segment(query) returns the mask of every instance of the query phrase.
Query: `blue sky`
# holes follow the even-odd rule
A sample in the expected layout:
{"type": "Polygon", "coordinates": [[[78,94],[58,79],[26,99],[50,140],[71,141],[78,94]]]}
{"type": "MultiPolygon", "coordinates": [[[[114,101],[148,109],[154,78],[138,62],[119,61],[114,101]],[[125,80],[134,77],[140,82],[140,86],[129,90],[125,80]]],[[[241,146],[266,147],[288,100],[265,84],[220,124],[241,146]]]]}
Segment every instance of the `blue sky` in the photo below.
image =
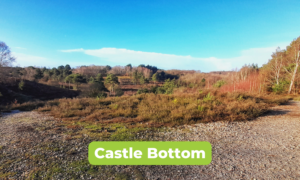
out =
{"type": "Polygon", "coordinates": [[[66,0],[62,1],[54,0],[49,1],[17,0],[1,0],[0,13],[0,40],[10,46],[12,51],[17,58],[17,63],[14,65],[27,66],[31,65],[51,67],[60,65],[69,64],[73,67],[81,65],[126,65],[130,63],[134,65],[145,64],[155,65],[160,68],[169,69],[193,69],[205,72],[217,70],[230,70],[241,67],[245,63],[257,63],[261,65],[266,63],[277,46],[283,48],[300,35],[300,0],[265,0],[261,1],[255,0],[248,1],[232,0],[203,1],[199,0],[162,0],[140,1],[135,0],[121,1],[112,0],[108,1],[86,1],[66,0]]]}

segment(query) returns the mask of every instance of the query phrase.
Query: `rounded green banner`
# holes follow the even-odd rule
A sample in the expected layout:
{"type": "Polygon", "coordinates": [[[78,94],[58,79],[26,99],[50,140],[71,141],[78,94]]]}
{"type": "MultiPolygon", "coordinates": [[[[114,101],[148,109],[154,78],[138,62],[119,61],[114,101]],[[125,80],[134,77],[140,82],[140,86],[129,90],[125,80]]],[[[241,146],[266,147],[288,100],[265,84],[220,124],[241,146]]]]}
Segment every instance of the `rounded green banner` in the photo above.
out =
{"type": "Polygon", "coordinates": [[[166,142],[144,141],[140,142],[134,141],[124,141],[120,142],[114,141],[97,141],[89,144],[88,153],[88,157],[90,164],[95,165],[207,165],[211,163],[212,157],[212,152],[211,143],[203,141],[199,142],[195,141],[190,142],[166,142]]]}

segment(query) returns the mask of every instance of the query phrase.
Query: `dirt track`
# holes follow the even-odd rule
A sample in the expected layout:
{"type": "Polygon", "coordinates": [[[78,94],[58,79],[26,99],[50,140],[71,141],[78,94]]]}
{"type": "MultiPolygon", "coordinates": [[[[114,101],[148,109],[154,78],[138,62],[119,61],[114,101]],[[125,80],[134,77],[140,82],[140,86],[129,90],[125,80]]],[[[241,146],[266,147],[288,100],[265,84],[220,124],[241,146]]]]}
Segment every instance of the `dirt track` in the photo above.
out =
{"type": "Polygon", "coordinates": [[[291,102],[287,105],[274,107],[273,110],[264,116],[248,122],[220,122],[204,124],[200,124],[193,126],[184,126],[179,129],[174,129],[169,132],[163,132],[156,135],[155,140],[194,141],[208,141],[212,144],[213,150],[213,159],[211,164],[207,166],[104,166],[93,173],[85,172],[86,169],[76,169],[76,165],[71,167],[67,162],[74,161],[84,161],[87,157],[87,146],[91,140],[87,137],[85,137],[69,140],[64,128],[59,126],[53,118],[42,115],[35,112],[23,112],[14,114],[6,115],[0,119],[0,179],[4,177],[12,177],[16,179],[24,179],[30,177],[47,178],[42,175],[38,176],[35,173],[44,171],[42,167],[47,165],[56,166],[58,163],[62,168],[58,171],[47,176],[50,178],[53,174],[53,179],[67,179],[71,178],[80,179],[112,179],[116,178],[141,179],[143,178],[148,179],[300,179],[300,102],[291,102]],[[11,176],[7,175],[11,172],[11,176]]]}

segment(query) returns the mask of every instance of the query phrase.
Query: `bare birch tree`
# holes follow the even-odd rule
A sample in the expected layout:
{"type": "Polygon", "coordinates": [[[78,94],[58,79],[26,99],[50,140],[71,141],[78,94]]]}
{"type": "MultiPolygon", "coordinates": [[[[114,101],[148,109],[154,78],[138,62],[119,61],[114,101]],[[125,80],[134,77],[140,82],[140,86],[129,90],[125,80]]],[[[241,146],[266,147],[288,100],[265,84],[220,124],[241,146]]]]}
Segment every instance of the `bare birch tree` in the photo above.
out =
{"type": "Polygon", "coordinates": [[[10,48],[4,43],[4,42],[0,41],[0,67],[4,67],[11,66],[14,61],[15,63],[15,59],[11,54],[10,48]]]}
{"type": "Polygon", "coordinates": [[[284,52],[280,50],[279,46],[276,50],[276,52],[272,54],[272,59],[269,61],[271,70],[270,75],[271,73],[272,79],[274,79],[277,85],[279,85],[280,78],[281,76],[281,72],[283,69],[283,54],[284,52]]]}
{"type": "Polygon", "coordinates": [[[290,71],[285,66],[284,68],[288,74],[289,73],[291,76],[290,85],[289,87],[288,94],[290,94],[292,90],[296,77],[298,69],[300,65],[300,36],[298,39],[293,41],[291,44],[291,46],[287,49],[288,53],[290,56],[291,64],[295,66],[293,67],[292,67],[290,71]]]}

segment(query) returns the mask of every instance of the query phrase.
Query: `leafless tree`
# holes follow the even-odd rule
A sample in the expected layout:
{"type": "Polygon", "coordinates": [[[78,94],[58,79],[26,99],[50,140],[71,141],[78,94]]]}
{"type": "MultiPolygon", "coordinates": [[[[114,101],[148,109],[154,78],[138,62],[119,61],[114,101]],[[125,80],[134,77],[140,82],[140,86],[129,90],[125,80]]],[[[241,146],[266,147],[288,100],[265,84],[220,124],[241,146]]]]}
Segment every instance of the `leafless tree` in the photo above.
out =
{"type": "Polygon", "coordinates": [[[0,41],[0,67],[4,67],[11,66],[12,63],[15,62],[15,58],[11,55],[11,53],[10,49],[4,42],[0,41]]]}
{"type": "Polygon", "coordinates": [[[294,83],[296,79],[298,69],[300,65],[300,36],[299,38],[293,41],[287,50],[287,51],[290,56],[290,58],[287,58],[291,61],[288,63],[296,65],[295,66],[295,67],[290,70],[292,71],[290,71],[286,68],[284,68],[286,71],[291,77],[290,84],[288,92],[288,94],[290,94],[294,85],[294,83]]]}
{"type": "Polygon", "coordinates": [[[280,48],[277,48],[275,53],[272,54],[272,58],[273,59],[269,60],[270,73],[270,78],[272,81],[275,80],[277,85],[279,85],[279,83],[281,76],[283,68],[283,56],[285,52],[280,50],[280,48]]]}

